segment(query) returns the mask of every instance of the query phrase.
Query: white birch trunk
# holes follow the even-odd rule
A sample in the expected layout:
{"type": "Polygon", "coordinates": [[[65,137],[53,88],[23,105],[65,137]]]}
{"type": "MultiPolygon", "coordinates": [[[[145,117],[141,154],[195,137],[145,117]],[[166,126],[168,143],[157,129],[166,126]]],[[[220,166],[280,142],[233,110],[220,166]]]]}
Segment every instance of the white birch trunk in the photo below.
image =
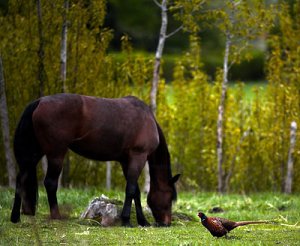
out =
{"type": "Polygon", "coordinates": [[[109,161],[108,161],[106,163],[106,188],[107,190],[111,190],[111,168],[112,170],[111,166],[111,162],[109,161]]]}
{"type": "MultiPolygon", "coordinates": [[[[64,9],[63,20],[62,29],[61,44],[60,59],[61,71],[62,91],[63,93],[67,92],[66,80],[67,76],[67,42],[68,26],[67,13],[68,15],[69,4],[68,0],[64,0],[64,9]]],[[[59,178],[59,185],[57,186],[61,187],[62,183],[62,180],[65,185],[68,181],[70,161],[68,153],[65,156],[64,163],[64,167],[62,172],[59,178]]]]}
{"type": "MultiPolygon", "coordinates": [[[[41,1],[39,0],[37,0],[37,7],[38,27],[39,44],[38,55],[39,60],[38,67],[38,71],[39,91],[39,95],[40,97],[44,96],[44,82],[45,84],[46,75],[44,67],[44,39],[42,23],[42,16],[41,1]]],[[[48,164],[46,156],[44,156],[41,161],[43,173],[46,175],[48,164]]]]}
{"type": "MultiPolygon", "coordinates": [[[[168,22],[167,9],[167,5],[168,1],[167,0],[163,0],[161,4],[159,4],[159,5],[161,9],[161,25],[158,44],[155,56],[152,85],[150,95],[150,106],[152,111],[154,115],[156,115],[157,103],[157,93],[159,80],[160,72],[161,59],[162,57],[164,46],[167,36],[167,26],[168,22]]],[[[144,171],[145,175],[144,192],[148,193],[150,188],[150,184],[149,167],[147,162],[145,165],[144,171]]]]}
{"type": "Polygon", "coordinates": [[[3,71],[2,58],[0,54],[0,100],[1,120],[2,132],[4,144],[5,152],[6,165],[8,176],[8,181],[9,187],[14,188],[15,188],[16,182],[16,169],[14,160],[12,150],[10,146],[10,133],[9,124],[8,111],[6,98],[5,87],[4,75],[3,71]]]}
{"type": "Polygon", "coordinates": [[[66,92],[67,90],[66,86],[67,70],[67,37],[68,29],[67,16],[68,12],[69,4],[68,0],[65,0],[64,3],[64,8],[63,23],[62,27],[61,46],[60,58],[61,68],[61,72],[62,88],[62,92],[66,92]]]}
{"type": "Polygon", "coordinates": [[[287,172],[285,181],[285,185],[284,192],[290,194],[292,191],[293,173],[294,160],[293,158],[294,148],[295,150],[296,136],[297,124],[294,120],[291,124],[290,133],[290,146],[288,155],[287,172]]]}
{"type": "Polygon", "coordinates": [[[156,97],[157,99],[157,93],[159,80],[161,60],[165,43],[167,36],[167,26],[168,22],[167,9],[167,0],[163,0],[160,6],[161,10],[161,25],[158,44],[155,56],[155,60],[153,74],[152,86],[150,94],[150,101],[151,99],[150,105],[153,113],[156,114],[157,102],[156,97]]]}
{"type": "Polygon", "coordinates": [[[225,103],[227,90],[228,82],[228,69],[229,71],[228,63],[231,45],[231,34],[227,32],[226,37],[226,42],[224,58],[223,69],[223,77],[220,102],[218,109],[217,131],[217,157],[218,165],[217,163],[218,177],[218,192],[223,194],[224,190],[224,180],[223,159],[223,127],[224,117],[225,103]]]}

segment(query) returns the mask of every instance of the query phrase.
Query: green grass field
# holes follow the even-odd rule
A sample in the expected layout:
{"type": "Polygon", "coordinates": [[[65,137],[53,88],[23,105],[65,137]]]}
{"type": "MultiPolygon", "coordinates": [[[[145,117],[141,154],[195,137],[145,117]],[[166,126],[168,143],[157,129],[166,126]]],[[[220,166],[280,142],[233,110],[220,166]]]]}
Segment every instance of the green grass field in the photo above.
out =
{"type": "MultiPolygon", "coordinates": [[[[0,188],[0,245],[300,245],[300,197],[296,195],[290,195],[267,193],[244,195],[231,194],[222,196],[212,193],[191,193],[179,192],[178,200],[173,209],[173,222],[171,227],[167,228],[148,227],[142,228],[137,226],[134,217],[131,221],[135,228],[125,228],[118,226],[107,228],[102,227],[94,221],[88,220],[80,220],[79,217],[91,200],[103,193],[111,198],[123,200],[124,192],[105,192],[94,189],[63,189],[58,192],[58,199],[60,204],[61,212],[65,215],[66,219],[59,221],[49,220],[48,206],[44,189],[40,188],[38,211],[35,217],[21,215],[21,223],[13,224],[9,221],[10,213],[13,197],[13,191],[5,188],[0,188]],[[275,223],[260,225],[251,225],[237,228],[230,233],[228,238],[213,238],[199,222],[196,213],[201,210],[205,212],[210,216],[224,217],[233,220],[269,220],[275,223]],[[208,211],[215,206],[223,208],[226,212],[213,215],[208,211]]],[[[148,214],[150,222],[154,222],[152,217],[148,214]]],[[[142,200],[145,206],[145,195],[142,200]]]]}

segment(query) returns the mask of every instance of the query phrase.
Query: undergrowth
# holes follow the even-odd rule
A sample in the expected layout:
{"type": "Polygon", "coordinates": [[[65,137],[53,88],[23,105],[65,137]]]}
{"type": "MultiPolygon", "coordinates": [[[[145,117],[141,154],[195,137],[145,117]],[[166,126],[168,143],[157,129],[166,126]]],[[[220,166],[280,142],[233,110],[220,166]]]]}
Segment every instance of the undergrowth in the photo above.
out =
{"type": "MultiPolygon", "coordinates": [[[[257,193],[248,195],[230,194],[221,196],[214,193],[203,193],[179,192],[177,201],[173,208],[173,219],[172,226],[167,228],[158,228],[153,226],[144,228],[137,226],[133,212],[132,220],[133,228],[124,228],[119,225],[107,228],[101,227],[97,222],[90,220],[79,220],[80,215],[92,199],[103,194],[118,200],[123,200],[125,194],[120,191],[100,191],[92,188],[86,189],[62,189],[57,193],[61,211],[65,218],[60,221],[48,220],[49,213],[46,195],[43,188],[40,188],[38,211],[35,217],[21,215],[21,223],[14,224],[9,221],[11,207],[13,199],[13,191],[5,188],[0,188],[0,245],[7,245],[126,245],[276,245],[299,245],[300,237],[300,198],[296,195],[285,195],[277,193],[257,193]],[[197,217],[198,211],[203,211],[209,216],[218,216],[237,221],[242,220],[270,220],[271,224],[245,226],[232,231],[227,238],[213,238],[210,234],[200,223],[197,217]],[[213,215],[212,209],[216,207],[224,211],[213,215]]],[[[146,211],[145,213],[151,223],[154,223],[152,216],[146,211]]],[[[146,206],[146,198],[144,194],[142,198],[143,206],[146,206]]]]}

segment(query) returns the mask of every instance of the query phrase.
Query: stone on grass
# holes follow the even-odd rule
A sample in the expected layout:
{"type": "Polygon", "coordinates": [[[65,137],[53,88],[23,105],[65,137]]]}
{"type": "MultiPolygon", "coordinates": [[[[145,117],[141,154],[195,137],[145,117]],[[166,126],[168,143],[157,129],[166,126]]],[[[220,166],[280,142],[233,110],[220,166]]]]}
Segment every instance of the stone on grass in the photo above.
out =
{"type": "Polygon", "coordinates": [[[120,201],[110,200],[109,198],[102,194],[101,196],[92,200],[86,209],[81,215],[80,219],[89,219],[100,220],[102,226],[112,226],[119,222],[120,218],[120,210],[121,208],[117,206],[120,205],[120,201]]]}

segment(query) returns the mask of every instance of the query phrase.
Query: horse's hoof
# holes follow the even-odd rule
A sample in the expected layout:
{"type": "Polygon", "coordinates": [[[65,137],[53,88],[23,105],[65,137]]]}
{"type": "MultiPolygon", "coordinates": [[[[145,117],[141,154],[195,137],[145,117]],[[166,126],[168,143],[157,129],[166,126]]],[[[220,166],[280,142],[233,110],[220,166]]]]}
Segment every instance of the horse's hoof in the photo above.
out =
{"type": "Polygon", "coordinates": [[[11,217],[11,221],[12,223],[16,223],[20,222],[20,215],[13,215],[12,213],[11,217]]]}
{"type": "Polygon", "coordinates": [[[122,222],[122,226],[125,227],[129,228],[133,228],[133,227],[130,222],[126,221],[128,222],[122,222]]]}
{"type": "Polygon", "coordinates": [[[62,217],[60,216],[51,217],[53,216],[49,217],[53,220],[62,220],[62,217]]]}
{"type": "Polygon", "coordinates": [[[139,221],[138,224],[143,227],[148,227],[152,225],[146,220],[142,220],[144,221],[139,221]]]}
{"type": "Polygon", "coordinates": [[[156,222],[155,225],[157,227],[170,227],[170,224],[168,224],[161,222],[156,222]]]}
{"type": "Polygon", "coordinates": [[[50,218],[54,220],[61,220],[62,218],[63,217],[59,214],[51,214],[50,218]]]}
{"type": "Polygon", "coordinates": [[[22,208],[22,212],[20,212],[24,215],[33,216],[35,215],[35,210],[27,209],[22,208]]]}

